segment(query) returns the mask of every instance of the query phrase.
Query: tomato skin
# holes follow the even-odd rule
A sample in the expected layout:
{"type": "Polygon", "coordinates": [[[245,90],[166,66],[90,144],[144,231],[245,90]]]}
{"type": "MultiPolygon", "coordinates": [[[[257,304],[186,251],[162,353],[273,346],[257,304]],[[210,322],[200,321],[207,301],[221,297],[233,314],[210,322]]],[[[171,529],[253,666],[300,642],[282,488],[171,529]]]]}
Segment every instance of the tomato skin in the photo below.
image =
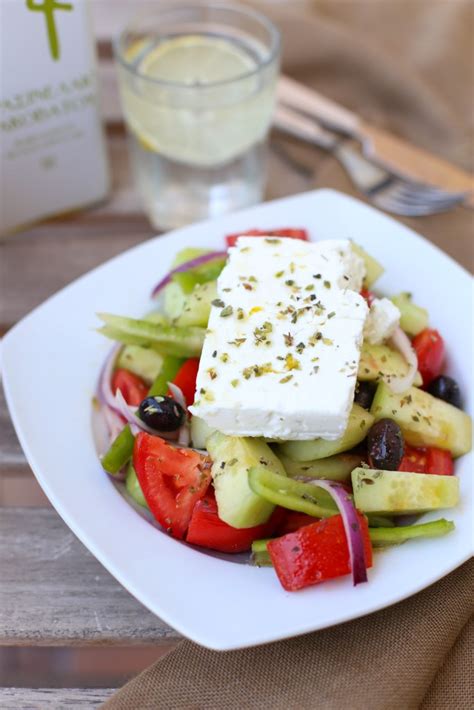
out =
{"type": "MultiPolygon", "coordinates": [[[[286,591],[295,591],[324,581],[336,577],[349,574],[351,570],[349,550],[341,515],[336,515],[303,527],[297,531],[271,541],[266,545],[280,582],[286,591]]],[[[367,520],[364,516],[358,513],[363,538],[366,567],[372,567],[372,548],[369,536],[367,520]]]]}
{"type": "MultiPolygon", "coordinates": [[[[173,383],[179,387],[183,393],[187,406],[191,406],[194,402],[196,386],[196,382],[199,365],[199,358],[190,358],[186,360],[178,371],[173,381],[173,383]]],[[[172,396],[171,392],[167,393],[172,396]]]]}
{"type": "Polygon", "coordinates": [[[253,541],[258,539],[265,538],[273,533],[281,517],[276,509],[267,523],[249,528],[237,529],[227,524],[218,517],[218,510],[214,492],[210,487],[205,496],[198,501],[194,507],[186,538],[187,542],[203,547],[227,553],[237,553],[249,550],[253,541]]]}
{"type": "Polygon", "coordinates": [[[427,473],[438,475],[454,475],[454,464],[452,456],[449,451],[437,448],[431,447],[427,449],[427,458],[428,460],[427,473]]]}
{"type": "Polygon", "coordinates": [[[313,524],[317,519],[307,514],[294,511],[286,511],[286,515],[281,525],[278,526],[277,533],[279,536],[294,532],[306,525],[313,524]]]}
{"type": "Polygon", "coordinates": [[[375,294],[371,291],[367,289],[363,288],[362,288],[360,292],[360,294],[366,301],[368,306],[370,307],[373,302],[375,298],[375,294]]]}
{"type": "Polygon", "coordinates": [[[131,372],[123,368],[119,368],[114,371],[112,378],[111,385],[112,392],[115,394],[117,389],[119,389],[128,405],[134,406],[138,406],[147,395],[148,391],[148,387],[144,381],[139,377],[131,372]]]}
{"type": "Polygon", "coordinates": [[[405,452],[398,470],[401,471],[439,475],[454,475],[454,464],[452,456],[449,451],[433,447],[419,448],[411,447],[405,444],[405,452]]]}
{"type": "Polygon", "coordinates": [[[182,449],[170,446],[164,439],[141,432],[135,439],[133,462],[141,488],[150,509],[156,519],[172,536],[180,539],[184,538],[196,503],[204,496],[211,480],[211,464],[208,458],[190,449],[182,449]]]}
{"type": "Polygon", "coordinates": [[[257,237],[262,236],[283,237],[309,241],[309,236],[307,230],[298,228],[279,228],[281,229],[267,230],[265,231],[257,229],[252,229],[245,232],[241,232],[234,234],[228,235],[225,237],[228,248],[234,246],[238,237],[241,236],[253,236],[257,237]]]}
{"type": "Polygon", "coordinates": [[[420,371],[423,381],[423,386],[426,387],[430,382],[441,374],[445,355],[445,347],[443,339],[437,330],[427,328],[419,333],[413,340],[412,344],[418,359],[418,370],[420,371]]]}
{"type": "Polygon", "coordinates": [[[412,447],[405,443],[404,453],[398,469],[400,471],[418,473],[426,473],[427,469],[427,457],[425,449],[412,447]]]}

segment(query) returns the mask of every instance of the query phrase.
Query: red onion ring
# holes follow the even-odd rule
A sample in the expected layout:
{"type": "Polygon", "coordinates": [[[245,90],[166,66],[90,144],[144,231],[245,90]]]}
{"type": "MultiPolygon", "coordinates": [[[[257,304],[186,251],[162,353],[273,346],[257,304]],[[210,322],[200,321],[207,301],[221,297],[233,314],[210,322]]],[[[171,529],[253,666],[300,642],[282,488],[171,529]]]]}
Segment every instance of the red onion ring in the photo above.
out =
{"type": "Polygon", "coordinates": [[[330,494],[336,504],[341,515],[348,545],[354,586],[360,583],[368,581],[364,550],[364,545],[356,509],[353,504],[351,496],[347,491],[344,486],[339,483],[320,479],[316,480],[312,479],[309,483],[324,490],[330,494]]]}
{"type": "Polygon", "coordinates": [[[112,392],[111,385],[112,374],[117,356],[123,346],[119,344],[113,347],[106,359],[103,365],[100,373],[96,391],[98,400],[101,404],[110,408],[115,414],[120,415],[122,414],[117,405],[114,393],[112,392]]]}
{"type": "Polygon", "coordinates": [[[184,395],[180,387],[171,382],[168,382],[168,387],[174,398],[182,407],[186,414],[185,420],[178,431],[178,444],[188,448],[191,440],[190,436],[189,417],[189,413],[184,395]]]}
{"type": "Polygon", "coordinates": [[[207,253],[186,262],[174,268],[164,277],[160,280],[152,290],[151,297],[154,298],[165,286],[169,284],[172,278],[173,274],[186,271],[218,258],[227,258],[228,255],[226,251],[212,251],[214,252],[207,253]]]}
{"type": "Polygon", "coordinates": [[[391,390],[397,394],[403,392],[412,386],[418,370],[418,361],[417,356],[406,333],[398,326],[392,335],[389,341],[394,348],[399,351],[406,361],[408,366],[408,371],[406,375],[402,377],[385,376],[384,380],[391,390]]]}

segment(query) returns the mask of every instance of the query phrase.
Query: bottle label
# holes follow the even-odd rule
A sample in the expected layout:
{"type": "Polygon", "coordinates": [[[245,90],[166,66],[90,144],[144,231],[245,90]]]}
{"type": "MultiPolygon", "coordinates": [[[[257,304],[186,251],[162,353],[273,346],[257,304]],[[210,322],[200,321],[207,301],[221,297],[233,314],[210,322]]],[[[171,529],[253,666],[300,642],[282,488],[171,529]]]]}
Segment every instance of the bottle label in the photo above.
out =
{"type": "Polygon", "coordinates": [[[108,176],[99,111],[93,40],[88,23],[85,0],[62,2],[55,0],[24,0],[5,4],[2,15],[2,41],[4,53],[4,70],[0,87],[0,161],[2,166],[0,185],[0,235],[43,217],[56,214],[95,202],[105,196],[108,186],[108,176]]]}

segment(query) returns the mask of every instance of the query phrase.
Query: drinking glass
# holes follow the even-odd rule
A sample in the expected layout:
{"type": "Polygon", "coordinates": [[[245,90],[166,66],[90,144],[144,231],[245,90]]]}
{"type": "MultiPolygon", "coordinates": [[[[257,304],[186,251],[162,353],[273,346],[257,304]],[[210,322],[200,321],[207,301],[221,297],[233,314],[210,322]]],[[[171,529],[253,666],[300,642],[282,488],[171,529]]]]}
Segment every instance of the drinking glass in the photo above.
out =
{"type": "Polygon", "coordinates": [[[153,12],[136,18],[128,25],[115,42],[121,98],[129,135],[133,168],[145,210],[156,228],[171,228],[245,207],[261,200],[265,184],[265,143],[271,121],[280,56],[280,33],[265,16],[248,8],[211,2],[184,4],[158,1],[153,3],[153,12]]]}

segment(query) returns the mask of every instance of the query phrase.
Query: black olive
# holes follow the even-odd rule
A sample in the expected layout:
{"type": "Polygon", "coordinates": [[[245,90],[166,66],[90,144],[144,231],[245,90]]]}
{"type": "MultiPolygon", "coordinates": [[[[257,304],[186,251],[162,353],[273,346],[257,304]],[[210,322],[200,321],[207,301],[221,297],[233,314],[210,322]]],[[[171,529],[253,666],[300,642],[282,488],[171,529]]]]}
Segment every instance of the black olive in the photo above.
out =
{"type": "Polygon", "coordinates": [[[355,403],[362,407],[366,409],[370,409],[375,393],[377,386],[375,383],[367,381],[358,381],[356,385],[354,400],[355,403]]]}
{"type": "Polygon", "coordinates": [[[183,424],[186,415],[181,405],[171,397],[165,396],[149,396],[142,401],[138,409],[138,415],[143,422],[156,431],[170,432],[175,431],[183,424]]]}
{"type": "Polygon", "coordinates": [[[449,376],[441,375],[434,379],[430,384],[427,389],[428,392],[437,398],[441,399],[451,404],[456,407],[461,408],[462,404],[460,389],[456,381],[449,376]]]}
{"type": "Polygon", "coordinates": [[[380,420],[373,424],[368,433],[367,442],[367,450],[369,463],[372,468],[388,470],[398,470],[404,451],[404,442],[402,433],[398,424],[392,419],[385,418],[380,420]]]}

